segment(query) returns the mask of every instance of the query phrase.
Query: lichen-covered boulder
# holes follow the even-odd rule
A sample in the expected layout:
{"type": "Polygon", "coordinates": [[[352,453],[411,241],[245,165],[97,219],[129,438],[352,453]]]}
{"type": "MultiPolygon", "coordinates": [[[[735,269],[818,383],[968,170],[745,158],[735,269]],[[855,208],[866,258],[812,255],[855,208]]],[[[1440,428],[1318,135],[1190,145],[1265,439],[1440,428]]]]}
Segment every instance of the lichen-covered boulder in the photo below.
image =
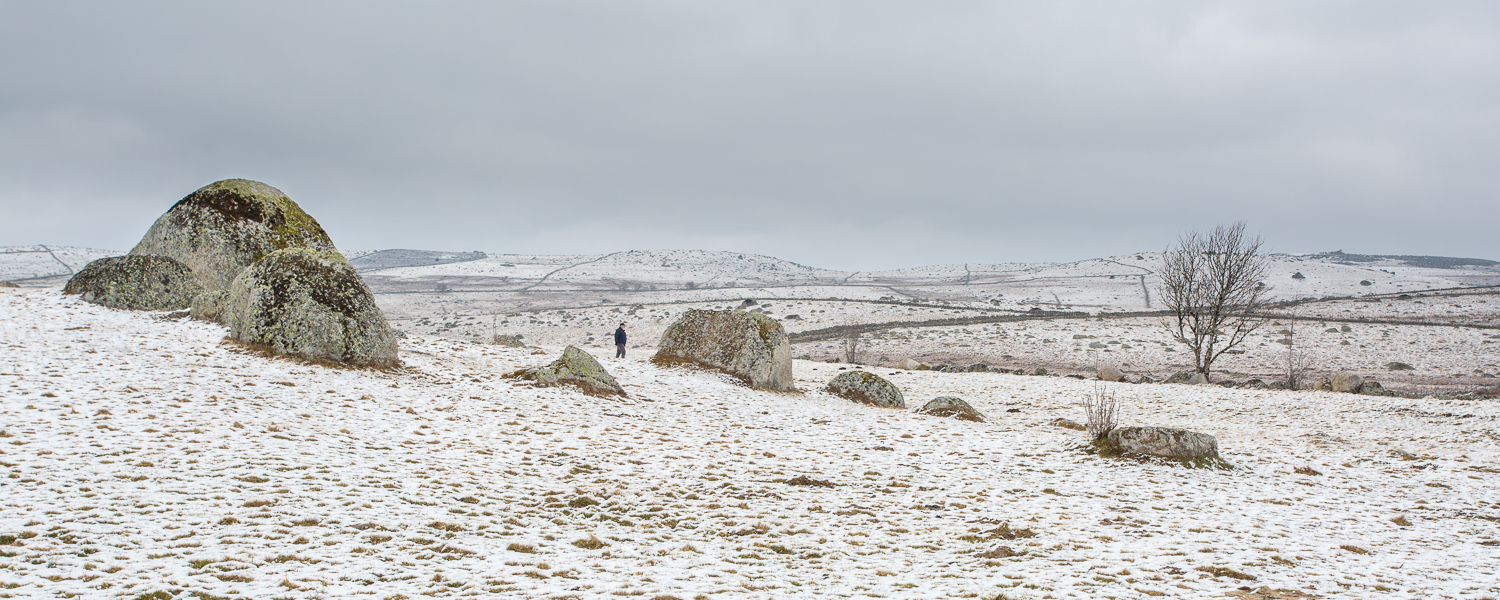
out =
{"type": "Polygon", "coordinates": [[[1107,439],[1120,453],[1164,458],[1201,466],[1217,465],[1222,463],[1219,457],[1217,441],[1214,436],[1182,429],[1155,427],[1120,427],[1109,431],[1107,439]]]}
{"type": "Polygon", "coordinates": [[[660,365],[691,364],[721,371],[743,380],[753,387],[782,391],[795,390],[792,372],[792,357],[789,341],[780,323],[767,315],[736,310],[722,311],[688,310],[665,331],[652,362],[660,365]]]}
{"type": "Polygon", "coordinates": [[[328,360],[359,366],[392,367],[399,365],[396,337],[374,300],[373,295],[355,270],[337,253],[295,248],[273,252],[243,271],[231,287],[224,318],[232,339],[267,347],[274,352],[312,359],[328,360]]]}
{"type": "Polygon", "coordinates": [[[571,385],[579,387],[584,393],[595,396],[624,396],[628,395],[616,380],[588,353],[576,347],[568,345],[559,359],[547,365],[519,370],[510,375],[514,378],[533,381],[542,386],[571,385]]]}
{"type": "Polygon", "coordinates": [[[126,255],[99,259],[89,263],[69,280],[63,289],[65,294],[80,294],[85,301],[108,307],[135,310],[179,310],[188,308],[193,298],[203,291],[194,273],[183,263],[166,256],[138,256],[126,255]]]}
{"type": "Polygon", "coordinates": [[[328,252],[336,251],[334,244],[318,223],[280,190],[260,182],[238,179],[231,179],[213,183],[198,190],[179,201],[157,220],[130,254],[171,256],[192,269],[205,290],[227,289],[244,268],[274,251],[289,248],[304,248],[328,252]]]}
{"type": "Polygon", "coordinates": [[[836,376],[827,386],[826,391],[858,403],[891,408],[905,408],[904,397],[895,385],[875,374],[863,371],[849,371],[836,376]]]}
{"type": "Polygon", "coordinates": [[[940,396],[929,402],[915,412],[916,413],[942,417],[952,417],[959,420],[978,422],[985,422],[985,417],[965,401],[959,398],[950,396],[940,396]]]}
{"type": "Polygon", "coordinates": [[[216,290],[200,294],[193,299],[189,308],[190,318],[217,323],[223,323],[225,309],[227,308],[230,296],[229,292],[224,290],[216,290]]]}
{"type": "Polygon", "coordinates": [[[1328,381],[1329,387],[1333,392],[1352,393],[1357,393],[1360,389],[1364,382],[1363,378],[1354,372],[1345,370],[1338,372],[1329,377],[1328,381]]]}

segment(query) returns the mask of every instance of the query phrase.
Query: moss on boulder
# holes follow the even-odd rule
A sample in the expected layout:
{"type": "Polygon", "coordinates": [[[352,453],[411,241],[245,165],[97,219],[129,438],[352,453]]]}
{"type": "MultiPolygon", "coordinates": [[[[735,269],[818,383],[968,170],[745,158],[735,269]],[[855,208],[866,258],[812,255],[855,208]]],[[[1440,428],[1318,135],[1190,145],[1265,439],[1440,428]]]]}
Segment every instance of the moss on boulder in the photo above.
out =
{"type": "Polygon", "coordinates": [[[520,370],[512,373],[511,377],[519,379],[533,381],[542,386],[571,385],[577,386],[588,395],[597,396],[628,396],[626,392],[610,374],[588,353],[576,347],[569,345],[559,359],[547,365],[520,370]]]}
{"type": "Polygon", "coordinates": [[[985,422],[984,416],[965,401],[959,398],[950,396],[940,396],[929,402],[915,412],[940,417],[952,417],[956,419],[975,422],[985,422]]]}
{"type": "Polygon", "coordinates": [[[273,252],[241,272],[232,285],[224,315],[232,339],[247,343],[264,346],[275,352],[309,359],[334,361],[359,366],[392,367],[399,365],[396,337],[374,300],[373,295],[355,270],[336,252],[323,252],[302,248],[292,248],[273,252]]]}
{"type": "Polygon", "coordinates": [[[230,296],[229,292],[224,290],[216,290],[200,294],[192,300],[190,308],[190,316],[194,319],[224,324],[224,313],[228,305],[230,296]]]}
{"type": "Polygon", "coordinates": [[[720,311],[688,310],[665,331],[652,362],[658,364],[691,364],[721,371],[743,380],[752,387],[782,391],[796,390],[792,372],[792,359],[789,341],[781,324],[769,316],[737,310],[720,311]]]}
{"type": "Polygon", "coordinates": [[[906,408],[903,395],[895,385],[875,374],[863,371],[850,371],[837,376],[828,384],[826,391],[858,403],[890,408],[906,408]]]}
{"type": "Polygon", "coordinates": [[[206,290],[227,289],[244,268],[272,252],[289,248],[304,248],[328,252],[336,252],[334,244],[319,224],[281,191],[264,183],[240,179],[229,179],[210,184],[185,197],[158,219],[130,254],[171,256],[191,268],[206,290]]]}
{"type": "Polygon", "coordinates": [[[99,259],[89,263],[69,280],[63,289],[65,294],[80,294],[83,300],[106,307],[137,310],[180,310],[188,307],[194,297],[202,292],[202,288],[193,272],[184,264],[170,257],[127,255],[99,259]]]}

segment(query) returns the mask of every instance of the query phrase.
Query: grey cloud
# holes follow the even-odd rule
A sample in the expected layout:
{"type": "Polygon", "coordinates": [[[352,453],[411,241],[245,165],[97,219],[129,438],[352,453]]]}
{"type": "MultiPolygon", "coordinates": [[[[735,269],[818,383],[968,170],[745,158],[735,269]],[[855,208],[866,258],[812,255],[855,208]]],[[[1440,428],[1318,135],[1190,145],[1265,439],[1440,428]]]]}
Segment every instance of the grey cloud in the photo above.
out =
{"type": "Polygon", "coordinates": [[[691,247],[759,252],[829,268],[878,269],[930,263],[1073,259],[1160,248],[1181,229],[1244,219],[1279,251],[1342,250],[1499,258],[1490,230],[1496,218],[1500,10],[1487,3],[991,3],[799,2],[264,3],[16,3],[0,11],[0,209],[0,244],[51,243],[127,248],[169,204],[202,184],[225,177],[254,177],[282,188],[319,218],[343,248],[412,247],[530,253],[586,253],[638,248],[691,247]]]}

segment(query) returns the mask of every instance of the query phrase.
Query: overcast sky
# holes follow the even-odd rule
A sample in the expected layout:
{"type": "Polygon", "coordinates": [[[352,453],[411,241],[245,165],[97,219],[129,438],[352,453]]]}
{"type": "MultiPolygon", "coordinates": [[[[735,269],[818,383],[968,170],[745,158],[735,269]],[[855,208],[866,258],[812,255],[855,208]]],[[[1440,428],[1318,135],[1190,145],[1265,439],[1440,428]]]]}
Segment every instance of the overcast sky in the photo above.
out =
{"type": "Polygon", "coordinates": [[[1073,260],[1163,248],[1180,230],[1242,219],[1278,252],[1326,251],[1500,258],[1500,7],[1496,2],[810,2],[360,2],[0,2],[0,245],[57,244],[128,250],[169,205],[211,181],[235,177],[259,180],[284,190],[324,225],[342,249],[389,248],[564,254],[674,248],[749,251],[828,268],[867,270],[944,263],[1073,260]]]}

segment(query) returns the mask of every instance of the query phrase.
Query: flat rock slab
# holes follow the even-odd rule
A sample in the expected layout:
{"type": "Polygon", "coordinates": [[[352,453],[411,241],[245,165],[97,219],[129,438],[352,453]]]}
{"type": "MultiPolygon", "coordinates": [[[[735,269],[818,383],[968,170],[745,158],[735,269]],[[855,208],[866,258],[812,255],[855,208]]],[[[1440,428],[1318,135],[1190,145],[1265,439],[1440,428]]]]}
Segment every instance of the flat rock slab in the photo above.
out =
{"type": "Polygon", "coordinates": [[[829,383],[826,390],[833,394],[858,403],[889,408],[906,408],[903,395],[895,385],[875,374],[863,371],[851,371],[840,374],[829,383]]]}
{"type": "Polygon", "coordinates": [[[956,419],[975,422],[986,422],[985,417],[965,401],[959,398],[950,396],[941,396],[932,400],[916,411],[916,413],[942,417],[952,417],[956,419]]]}
{"type": "Polygon", "coordinates": [[[629,396],[621,385],[588,353],[574,346],[568,345],[560,358],[547,365],[525,369],[512,373],[512,377],[535,382],[539,386],[573,385],[592,396],[629,396]]]}

